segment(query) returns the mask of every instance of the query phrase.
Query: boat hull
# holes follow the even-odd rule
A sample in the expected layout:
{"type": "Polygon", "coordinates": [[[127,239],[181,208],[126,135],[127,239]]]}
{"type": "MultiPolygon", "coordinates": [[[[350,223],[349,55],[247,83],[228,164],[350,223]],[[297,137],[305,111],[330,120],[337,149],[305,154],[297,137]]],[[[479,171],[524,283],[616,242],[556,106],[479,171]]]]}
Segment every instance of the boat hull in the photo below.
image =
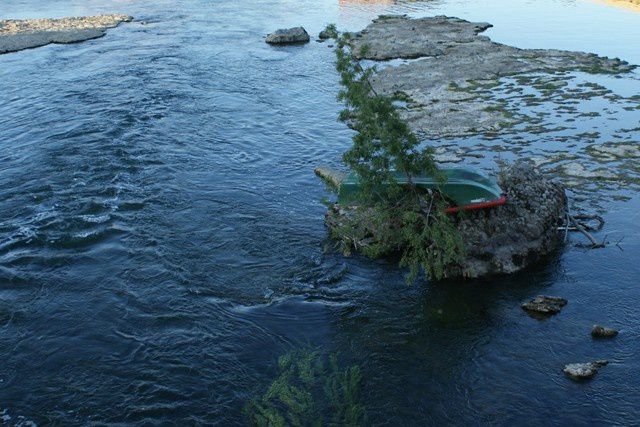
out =
{"type": "MultiPolygon", "coordinates": [[[[504,204],[506,200],[505,196],[500,188],[494,180],[479,172],[468,168],[448,168],[441,170],[443,179],[431,176],[422,176],[412,177],[411,182],[418,188],[426,190],[437,190],[452,202],[452,206],[446,209],[449,214],[465,210],[473,210],[490,208],[504,204]]],[[[360,197],[360,188],[357,176],[352,173],[345,178],[340,184],[338,195],[338,204],[351,204],[356,203],[360,197]]],[[[394,180],[401,185],[406,185],[410,182],[402,173],[395,173],[394,180]]]]}

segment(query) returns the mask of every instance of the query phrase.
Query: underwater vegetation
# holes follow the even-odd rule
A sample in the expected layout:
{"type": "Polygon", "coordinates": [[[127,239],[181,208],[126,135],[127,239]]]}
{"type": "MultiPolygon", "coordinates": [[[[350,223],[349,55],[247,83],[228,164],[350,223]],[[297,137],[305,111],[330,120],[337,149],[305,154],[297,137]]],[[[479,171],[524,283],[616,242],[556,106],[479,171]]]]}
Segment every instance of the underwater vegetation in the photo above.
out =
{"type": "Polygon", "coordinates": [[[278,358],[278,374],[261,396],[249,402],[245,408],[245,413],[250,425],[261,427],[300,426],[365,426],[366,416],[364,407],[360,402],[360,394],[362,387],[362,375],[359,367],[355,365],[344,368],[339,367],[337,354],[324,355],[318,350],[302,349],[289,352],[278,358]]]}

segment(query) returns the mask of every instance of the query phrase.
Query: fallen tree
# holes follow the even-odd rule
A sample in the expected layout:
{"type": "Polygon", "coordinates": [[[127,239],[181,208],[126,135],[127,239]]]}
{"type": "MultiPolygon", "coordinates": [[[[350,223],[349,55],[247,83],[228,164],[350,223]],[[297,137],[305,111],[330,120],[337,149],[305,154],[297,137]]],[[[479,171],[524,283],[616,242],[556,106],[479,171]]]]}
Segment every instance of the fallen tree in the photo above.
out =
{"type": "MultiPolygon", "coordinates": [[[[399,116],[394,105],[394,98],[377,94],[372,90],[369,79],[374,70],[363,69],[351,51],[349,33],[339,35],[332,26],[326,30],[336,39],[336,68],[340,74],[342,87],[338,97],[346,106],[339,117],[357,132],[353,137],[353,144],[343,157],[344,162],[358,177],[360,184],[359,204],[353,209],[361,215],[365,215],[378,231],[391,230],[384,224],[393,224],[392,232],[373,240],[367,245],[358,248],[358,242],[352,241],[345,248],[355,245],[360,252],[374,258],[384,255],[390,246],[400,255],[399,266],[409,268],[408,280],[413,282],[421,268],[429,278],[442,279],[449,270],[463,260],[464,248],[460,235],[450,218],[444,212],[445,201],[437,192],[421,192],[412,182],[412,178],[420,174],[440,176],[430,148],[421,147],[418,139],[399,116]],[[397,171],[406,177],[408,184],[400,186],[393,177],[397,171]]],[[[346,239],[351,233],[352,225],[348,222],[335,225],[332,231],[334,237],[346,239]]]]}

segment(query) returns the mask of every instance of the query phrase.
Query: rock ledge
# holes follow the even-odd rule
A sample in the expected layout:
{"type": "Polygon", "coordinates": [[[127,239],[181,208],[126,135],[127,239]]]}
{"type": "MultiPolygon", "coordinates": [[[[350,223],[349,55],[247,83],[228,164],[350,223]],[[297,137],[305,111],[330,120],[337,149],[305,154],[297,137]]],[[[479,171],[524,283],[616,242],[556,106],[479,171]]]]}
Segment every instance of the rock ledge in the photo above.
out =
{"type": "Polygon", "coordinates": [[[18,51],[42,46],[53,43],[67,44],[80,42],[101,37],[106,34],[107,29],[115,27],[124,22],[129,22],[134,19],[130,16],[118,14],[84,17],[71,17],[56,19],[5,20],[0,20],[0,54],[18,51]]]}

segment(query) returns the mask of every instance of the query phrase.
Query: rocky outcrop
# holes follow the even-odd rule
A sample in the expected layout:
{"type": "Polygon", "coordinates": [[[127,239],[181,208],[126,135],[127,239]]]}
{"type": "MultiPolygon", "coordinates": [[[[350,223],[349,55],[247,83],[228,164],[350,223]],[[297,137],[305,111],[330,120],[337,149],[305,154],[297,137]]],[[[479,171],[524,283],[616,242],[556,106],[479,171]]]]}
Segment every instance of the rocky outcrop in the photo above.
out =
{"type": "Polygon", "coordinates": [[[440,16],[415,19],[409,18],[405,15],[382,15],[376,19],[365,29],[355,34],[353,41],[354,53],[359,59],[386,60],[402,58],[407,59],[442,56],[455,45],[463,43],[472,43],[478,41],[485,44],[490,40],[486,37],[478,37],[478,34],[493,26],[487,22],[475,23],[452,17],[440,16]],[[366,51],[360,50],[366,46],[366,51]]]}
{"type": "MultiPolygon", "coordinates": [[[[519,161],[501,172],[498,182],[506,194],[507,204],[489,209],[465,212],[454,218],[463,240],[466,251],[466,258],[460,266],[450,266],[447,272],[447,277],[452,278],[458,277],[477,278],[500,274],[508,274],[520,271],[536,263],[555,251],[562,244],[562,235],[557,231],[558,223],[565,214],[566,200],[563,188],[536,172],[531,164],[519,161]]],[[[366,215],[365,211],[338,205],[334,205],[329,209],[325,218],[325,223],[335,237],[344,224],[351,223],[368,224],[367,217],[358,218],[357,215],[366,215]]],[[[353,250],[362,250],[362,245],[375,241],[393,230],[393,224],[386,224],[384,229],[369,229],[364,231],[365,236],[353,250]]]]}
{"type": "Polygon", "coordinates": [[[565,299],[560,297],[540,295],[532,300],[521,305],[522,308],[526,311],[533,314],[550,315],[559,313],[564,306],[569,302],[565,299]]]}
{"type": "Polygon", "coordinates": [[[592,337],[597,338],[612,338],[618,335],[618,331],[614,329],[606,327],[599,325],[594,325],[591,331],[591,333],[592,337]]]}
{"type": "Polygon", "coordinates": [[[597,361],[584,363],[577,363],[569,364],[564,367],[563,372],[570,378],[574,380],[583,380],[591,378],[597,373],[600,368],[608,364],[609,362],[605,360],[601,360],[597,361]]]}
{"type": "Polygon", "coordinates": [[[310,36],[303,27],[295,27],[288,29],[279,29],[273,33],[268,34],[265,41],[270,44],[291,44],[306,43],[310,41],[310,36]]]}
{"type": "Polygon", "coordinates": [[[106,34],[107,29],[115,27],[124,22],[130,22],[133,18],[127,15],[115,14],[84,17],[72,17],[56,19],[5,20],[0,20],[0,54],[38,47],[53,43],[74,43],[102,37],[106,34]]]}
{"type": "MultiPolygon", "coordinates": [[[[466,90],[472,83],[495,82],[505,76],[539,73],[544,73],[552,77],[563,71],[585,71],[591,73],[620,73],[629,71],[635,68],[622,60],[600,57],[590,53],[537,49],[522,49],[494,42],[480,33],[493,25],[484,22],[476,23],[453,17],[441,16],[413,19],[403,16],[381,16],[363,30],[355,34],[351,42],[354,54],[361,59],[379,60],[414,59],[396,66],[379,67],[371,82],[376,93],[390,96],[400,94],[408,100],[406,108],[399,111],[413,131],[426,138],[467,135],[497,131],[514,121],[496,105],[489,108],[486,100],[466,90]]],[[[550,85],[563,83],[554,80],[550,85]]]]}
{"type": "Polygon", "coordinates": [[[518,162],[501,172],[498,182],[506,194],[507,204],[495,208],[468,212],[459,219],[458,226],[463,238],[467,252],[467,260],[460,273],[465,276],[476,277],[494,274],[515,273],[539,261],[556,250],[562,242],[562,237],[557,230],[558,224],[565,215],[566,199],[563,188],[535,170],[528,162],[518,162]]]}

